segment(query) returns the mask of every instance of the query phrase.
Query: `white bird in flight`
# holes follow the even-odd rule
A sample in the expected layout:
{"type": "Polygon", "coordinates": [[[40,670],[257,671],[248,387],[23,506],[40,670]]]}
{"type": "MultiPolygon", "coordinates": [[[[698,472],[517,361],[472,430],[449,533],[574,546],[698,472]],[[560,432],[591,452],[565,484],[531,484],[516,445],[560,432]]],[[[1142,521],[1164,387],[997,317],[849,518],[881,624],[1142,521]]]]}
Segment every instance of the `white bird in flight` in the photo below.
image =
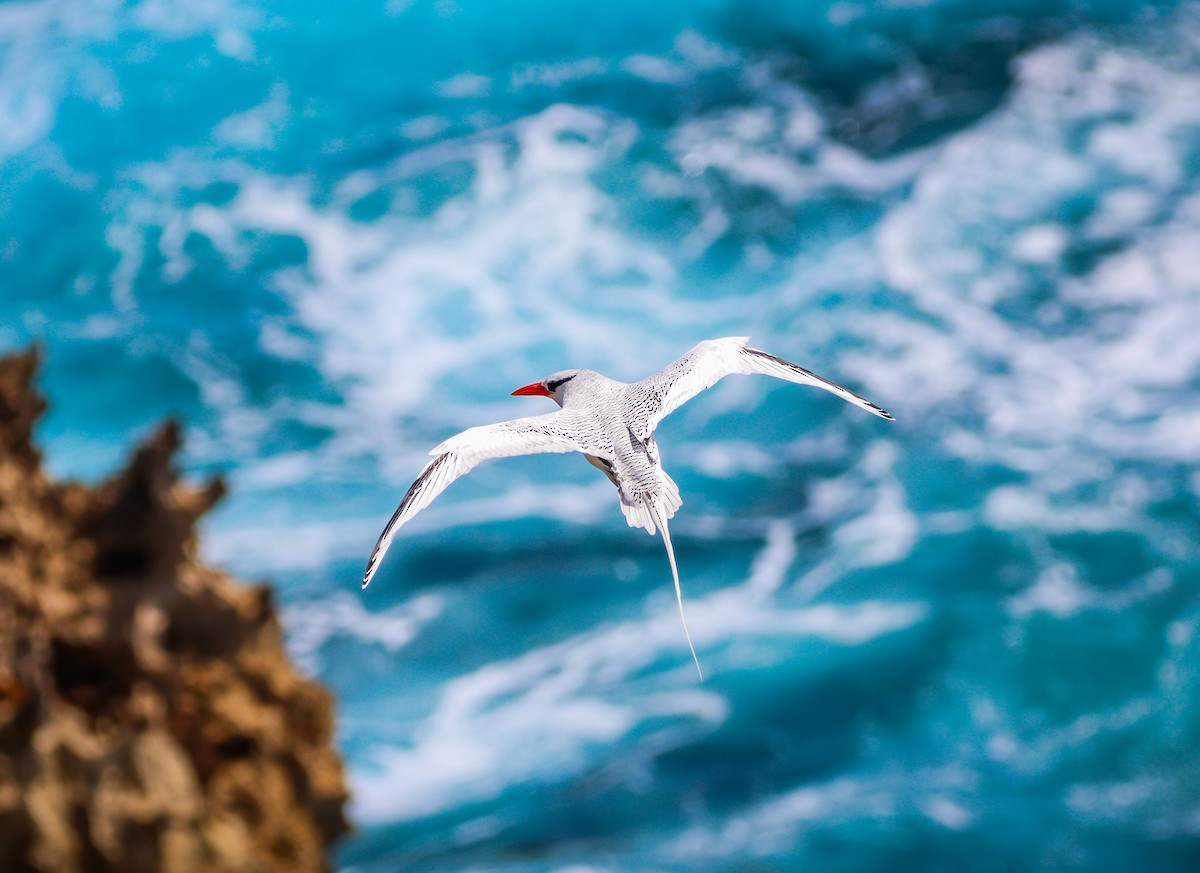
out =
{"type": "Polygon", "coordinates": [[[687,627],[678,572],[667,523],[683,503],[676,484],[662,467],[653,431],[668,414],[728,374],[761,374],[823,389],[878,416],[892,421],[890,413],[847,389],[794,364],[764,352],[747,347],[748,336],[705,340],[657,373],[634,383],[618,382],[588,369],[564,370],[512,392],[513,396],[546,396],[562,407],[558,412],[470,428],[444,441],[429,453],[433,456],[406,494],[377,541],[365,571],[362,587],[368,586],[399,528],[434,500],[452,482],[487,459],[541,453],[580,452],[617,487],[622,510],[630,526],[644,528],[652,535],[661,530],[669,561],[686,638],[702,680],[703,674],[687,627]]]}

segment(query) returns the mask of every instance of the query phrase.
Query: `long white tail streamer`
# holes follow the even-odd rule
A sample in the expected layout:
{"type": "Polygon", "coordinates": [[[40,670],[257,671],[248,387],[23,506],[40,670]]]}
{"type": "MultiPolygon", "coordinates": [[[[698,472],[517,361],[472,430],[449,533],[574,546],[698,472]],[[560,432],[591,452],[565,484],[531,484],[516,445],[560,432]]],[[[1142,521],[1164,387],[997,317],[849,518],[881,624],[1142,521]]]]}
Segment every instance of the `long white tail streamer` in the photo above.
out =
{"type": "Polygon", "coordinates": [[[656,506],[647,503],[647,508],[654,517],[662,534],[668,556],[673,578],[680,616],[687,641],[701,680],[704,681],[704,676],[690,634],[685,616],[680,582],[672,544],[666,519],[656,506]]]}

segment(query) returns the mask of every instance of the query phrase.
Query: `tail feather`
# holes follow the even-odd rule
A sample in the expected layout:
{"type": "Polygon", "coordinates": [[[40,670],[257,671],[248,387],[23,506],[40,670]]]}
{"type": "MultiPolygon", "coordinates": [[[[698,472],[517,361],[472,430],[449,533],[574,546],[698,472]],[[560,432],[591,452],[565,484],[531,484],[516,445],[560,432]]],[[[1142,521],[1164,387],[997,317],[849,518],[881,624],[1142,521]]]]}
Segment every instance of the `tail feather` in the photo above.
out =
{"type": "Polygon", "coordinates": [[[680,582],[672,544],[667,523],[667,516],[654,504],[643,503],[645,514],[656,523],[662,534],[668,556],[673,578],[680,616],[687,641],[701,680],[705,679],[689,631],[684,610],[680,582]]]}
{"type": "Polygon", "coordinates": [[[677,484],[667,473],[659,467],[659,487],[653,498],[642,494],[627,495],[623,490],[620,491],[621,503],[620,505],[630,527],[646,529],[652,536],[658,527],[662,527],[663,523],[658,520],[660,515],[664,522],[673,517],[683,503],[677,484]]]}

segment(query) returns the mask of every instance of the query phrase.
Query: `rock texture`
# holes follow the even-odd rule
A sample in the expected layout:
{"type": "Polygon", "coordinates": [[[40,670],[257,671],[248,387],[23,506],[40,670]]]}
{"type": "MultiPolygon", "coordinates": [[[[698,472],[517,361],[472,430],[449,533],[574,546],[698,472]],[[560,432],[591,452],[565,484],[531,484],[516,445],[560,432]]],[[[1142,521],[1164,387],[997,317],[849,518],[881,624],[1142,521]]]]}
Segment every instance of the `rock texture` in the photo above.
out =
{"type": "Polygon", "coordinates": [[[178,425],[168,423],[151,437],[119,475],[96,488],[51,482],[42,470],[31,432],[45,404],[32,385],[38,358],[33,351],[0,361],[0,871],[76,871],[80,873],[318,871],[327,869],[326,850],[348,828],[342,811],[347,795],[340,761],[332,744],[332,704],[327,692],[298,673],[282,648],[279,624],[268,588],[243,586],[196,561],[195,523],[225,492],[219,480],[197,490],[180,483],[171,461],[181,442],[178,425]]]}

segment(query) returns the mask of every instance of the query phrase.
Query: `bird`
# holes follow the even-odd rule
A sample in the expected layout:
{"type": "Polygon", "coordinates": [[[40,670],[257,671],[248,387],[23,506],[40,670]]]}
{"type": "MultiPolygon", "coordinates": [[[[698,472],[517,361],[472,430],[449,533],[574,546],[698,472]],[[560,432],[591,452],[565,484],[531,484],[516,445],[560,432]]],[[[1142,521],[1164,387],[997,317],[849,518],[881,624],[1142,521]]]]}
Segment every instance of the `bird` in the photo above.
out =
{"type": "Polygon", "coordinates": [[[431,449],[432,459],[418,475],[383,530],[368,560],[361,587],[367,588],[400,527],[428,505],[454,481],[485,460],[529,454],[579,452],[617,488],[621,509],[630,527],[645,529],[650,535],[661,532],[670,565],[679,612],[688,645],[702,681],[703,672],[687,626],[677,565],[667,523],[683,503],[677,485],[663,468],[654,430],[667,415],[729,374],[760,374],[822,389],[880,417],[895,420],[887,411],[844,387],[788,361],[748,346],[750,337],[727,337],[702,341],[658,372],[633,383],[618,382],[590,369],[565,369],[511,392],[512,396],[550,397],[561,408],[556,412],[469,428],[431,449]]]}

